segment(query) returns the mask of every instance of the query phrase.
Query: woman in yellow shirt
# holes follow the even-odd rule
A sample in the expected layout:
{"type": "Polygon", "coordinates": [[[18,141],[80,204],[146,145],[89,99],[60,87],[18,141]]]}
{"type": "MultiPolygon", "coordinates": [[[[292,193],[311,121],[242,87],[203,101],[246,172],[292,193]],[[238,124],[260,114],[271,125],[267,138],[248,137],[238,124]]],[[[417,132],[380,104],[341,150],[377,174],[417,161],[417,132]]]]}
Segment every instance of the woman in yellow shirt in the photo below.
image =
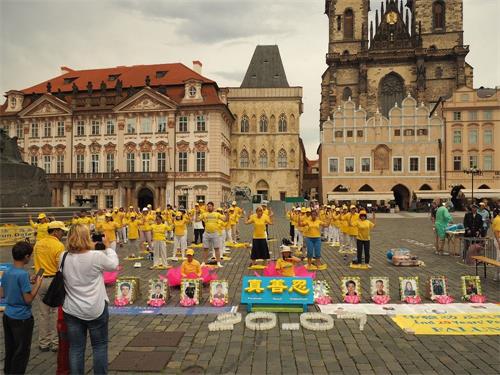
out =
{"type": "MultiPolygon", "coordinates": [[[[500,262],[500,213],[497,213],[492,222],[492,228],[494,240],[494,244],[496,251],[496,260],[500,262]]],[[[497,266],[494,280],[499,282],[500,278],[500,270],[497,266]]]]}
{"type": "Polygon", "coordinates": [[[349,245],[352,250],[356,249],[357,247],[356,242],[358,231],[356,224],[356,223],[359,219],[359,215],[357,211],[357,209],[355,205],[351,205],[350,207],[350,211],[347,218],[348,218],[348,232],[349,237],[348,237],[350,245],[349,245]]]}
{"type": "Polygon", "coordinates": [[[348,248],[349,246],[348,224],[348,220],[349,214],[347,206],[343,205],[342,207],[342,211],[340,217],[340,238],[341,248],[348,248]]]}
{"type": "Polygon", "coordinates": [[[138,251],[139,227],[139,222],[137,219],[137,215],[138,214],[134,213],[129,214],[129,219],[125,218],[124,223],[128,228],[128,258],[135,258],[138,251]]]}
{"type": "Polygon", "coordinates": [[[36,241],[37,241],[46,237],[48,237],[48,226],[50,221],[47,217],[45,213],[40,213],[37,219],[37,223],[33,222],[31,215],[30,214],[29,219],[31,227],[35,229],[36,233],[36,241]]]}
{"type": "Polygon", "coordinates": [[[181,275],[184,279],[185,278],[191,274],[195,274],[199,277],[201,277],[202,273],[201,267],[200,263],[196,260],[194,258],[194,250],[190,249],[189,248],[186,252],[187,259],[183,261],[182,265],[181,266],[181,275]]]}
{"type": "Polygon", "coordinates": [[[282,258],[277,259],[275,267],[276,271],[285,277],[295,277],[295,271],[294,264],[302,261],[300,259],[291,255],[291,247],[283,245],[281,250],[282,258]]]}
{"type": "Polygon", "coordinates": [[[357,260],[352,262],[355,264],[363,264],[363,250],[364,252],[364,260],[366,265],[370,268],[369,264],[370,258],[370,236],[372,228],[375,226],[375,212],[372,213],[372,221],[367,220],[367,213],[365,210],[361,210],[359,214],[359,218],[355,224],[357,231],[357,260]]]}
{"type": "Polygon", "coordinates": [[[172,223],[174,231],[174,239],[173,254],[171,259],[174,261],[178,261],[177,255],[177,251],[181,251],[182,259],[185,259],[185,252],[187,248],[187,226],[190,221],[189,216],[177,210],[173,219],[172,223]]]}
{"type": "Polygon", "coordinates": [[[166,232],[171,229],[167,224],[163,223],[161,215],[157,215],[155,223],[151,225],[152,236],[153,238],[152,244],[153,250],[153,265],[150,269],[164,269],[168,268],[167,250],[166,243],[166,232]]]}
{"type": "Polygon", "coordinates": [[[326,264],[321,264],[321,229],[329,224],[327,224],[322,221],[318,218],[318,212],[312,209],[310,218],[305,221],[306,222],[299,221],[299,225],[305,227],[303,232],[306,244],[307,250],[307,255],[308,269],[326,269],[326,264]],[[315,260],[315,265],[312,265],[312,261],[313,257],[315,260]]]}
{"type": "Polygon", "coordinates": [[[266,225],[272,225],[273,212],[269,209],[269,215],[264,215],[263,207],[257,207],[255,215],[250,212],[245,224],[253,224],[253,236],[252,243],[251,258],[252,266],[256,264],[256,259],[263,259],[267,264],[267,261],[270,257],[267,241],[266,225]]]}
{"type": "Polygon", "coordinates": [[[109,242],[112,249],[116,251],[116,230],[120,227],[117,223],[113,221],[112,213],[105,213],[105,222],[100,222],[96,225],[96,229],[100,232],[103,233],[106,238],[109,242]]]}

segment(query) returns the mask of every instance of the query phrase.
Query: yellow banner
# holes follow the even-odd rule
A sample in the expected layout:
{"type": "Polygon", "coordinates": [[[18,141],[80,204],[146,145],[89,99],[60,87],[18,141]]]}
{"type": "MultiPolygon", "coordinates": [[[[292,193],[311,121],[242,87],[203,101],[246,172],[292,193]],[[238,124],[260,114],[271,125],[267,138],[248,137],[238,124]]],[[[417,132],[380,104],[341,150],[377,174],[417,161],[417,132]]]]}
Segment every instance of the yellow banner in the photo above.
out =
{"type": "Polygon", "coordinates": [[[34,230],[31,226],[6,226],[4,227],[0,227],[0,246],[10,246],[14,245],[17,241],[25,240],[25,238],[29,238],[32,243],[35,241],[34,230]]]}
{"type": "Polygon", "coordinates": [[[429,315],[425,314],[405,315],[397,315],[392,318],[395,323],[402,329],[409,333],[425,335],[500,335],[500,313],[473,313],[471,314],[437,314],[429,315]]]}

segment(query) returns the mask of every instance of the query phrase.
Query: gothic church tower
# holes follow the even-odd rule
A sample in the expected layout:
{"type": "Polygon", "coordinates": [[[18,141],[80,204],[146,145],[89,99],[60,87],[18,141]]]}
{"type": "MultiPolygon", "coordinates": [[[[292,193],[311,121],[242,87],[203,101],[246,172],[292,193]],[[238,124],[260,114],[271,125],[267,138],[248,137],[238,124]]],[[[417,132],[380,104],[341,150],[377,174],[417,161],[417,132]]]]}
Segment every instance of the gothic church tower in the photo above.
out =
{"type": "Polygon", "coordinates": [[[472,67],[464,61],[469,50],[468,46],[463,44],[463,7],[462,0],[407,0],[405,4],[400,0],[384,0],[376,10],[370,10],[370,0],[325,0],[325,12],[329,19],[329,43],[326,61],[328,67],[322,77],[322,97],[320,111],[320,127],[326,121],[337,107],[350,98],[368,112],[368,116],[378,111],[387,116],[390,109],[396,104],[400,106],[403,98],[409,93],[420,102],[432,105],[442,96],[448,98],[456,88],[465,85],[472,87],[472,67]]]}

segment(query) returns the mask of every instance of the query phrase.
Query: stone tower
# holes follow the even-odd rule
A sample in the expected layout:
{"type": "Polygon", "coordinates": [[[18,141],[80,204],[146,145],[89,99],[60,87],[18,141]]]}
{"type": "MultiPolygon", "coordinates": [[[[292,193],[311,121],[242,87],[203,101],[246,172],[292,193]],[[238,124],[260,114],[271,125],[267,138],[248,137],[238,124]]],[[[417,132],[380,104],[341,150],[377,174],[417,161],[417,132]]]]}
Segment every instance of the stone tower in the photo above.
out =
{"type": "Polygon", "coordinates": [[[402,99],[409,93],[420,102],[433,105],[441,96],[446,97],[451,95],[455,88],[465,85],[472,86],[472,68],[464,61],[469,49],[463,43],[463,13],[462,0],[406,0],[405,4],[400,0],[386,0],[381,2],[378,9],[370,10],[370,0],[326,0],[325,12],[329,19],[329,43],[326,61],[328,67],[322,77],[322,97],[320,111],[320,127],[329,118],[334,110],[350,97],[359,106],[365,109],[369,116],[379,111],[387,117],[388,111],[397,103],[400,107],[402,99]]]}

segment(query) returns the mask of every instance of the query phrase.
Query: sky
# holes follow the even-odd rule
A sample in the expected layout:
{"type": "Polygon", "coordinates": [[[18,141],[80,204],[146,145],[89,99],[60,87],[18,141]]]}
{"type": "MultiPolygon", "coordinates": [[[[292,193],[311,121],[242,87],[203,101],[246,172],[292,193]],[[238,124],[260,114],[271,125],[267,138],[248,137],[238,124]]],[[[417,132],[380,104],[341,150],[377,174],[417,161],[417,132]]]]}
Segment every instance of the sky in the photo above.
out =
{"type": "MultiPolygon", "coordinates": [[[[193,59],[203,62],[203,75],[216,81],[220,87],[240,86],[256,45],[261,44],[278,44],[289,84],[303,87],[304,112],[301,117],[301,133],[308,157],[315,160],[319,139],[319,109],[321,76],[326,68],[325,58],[328,42],[328,20],[324,12],[325,0],[63,0],[0,0],[0,92],[25,88],[59,75],[61,65],[76,69],[100,68],[125,65],[182,62],[191,68],[193,59]]],[[[467,60],[474,68],[474,87],[500,85],[500,29],[497,22],[500,17],[500,0],[464,0],[464,43],[471,45],[467,60]]],[[[372,1],[372,11],[380,6],[380,1],[372,1]]]]}

